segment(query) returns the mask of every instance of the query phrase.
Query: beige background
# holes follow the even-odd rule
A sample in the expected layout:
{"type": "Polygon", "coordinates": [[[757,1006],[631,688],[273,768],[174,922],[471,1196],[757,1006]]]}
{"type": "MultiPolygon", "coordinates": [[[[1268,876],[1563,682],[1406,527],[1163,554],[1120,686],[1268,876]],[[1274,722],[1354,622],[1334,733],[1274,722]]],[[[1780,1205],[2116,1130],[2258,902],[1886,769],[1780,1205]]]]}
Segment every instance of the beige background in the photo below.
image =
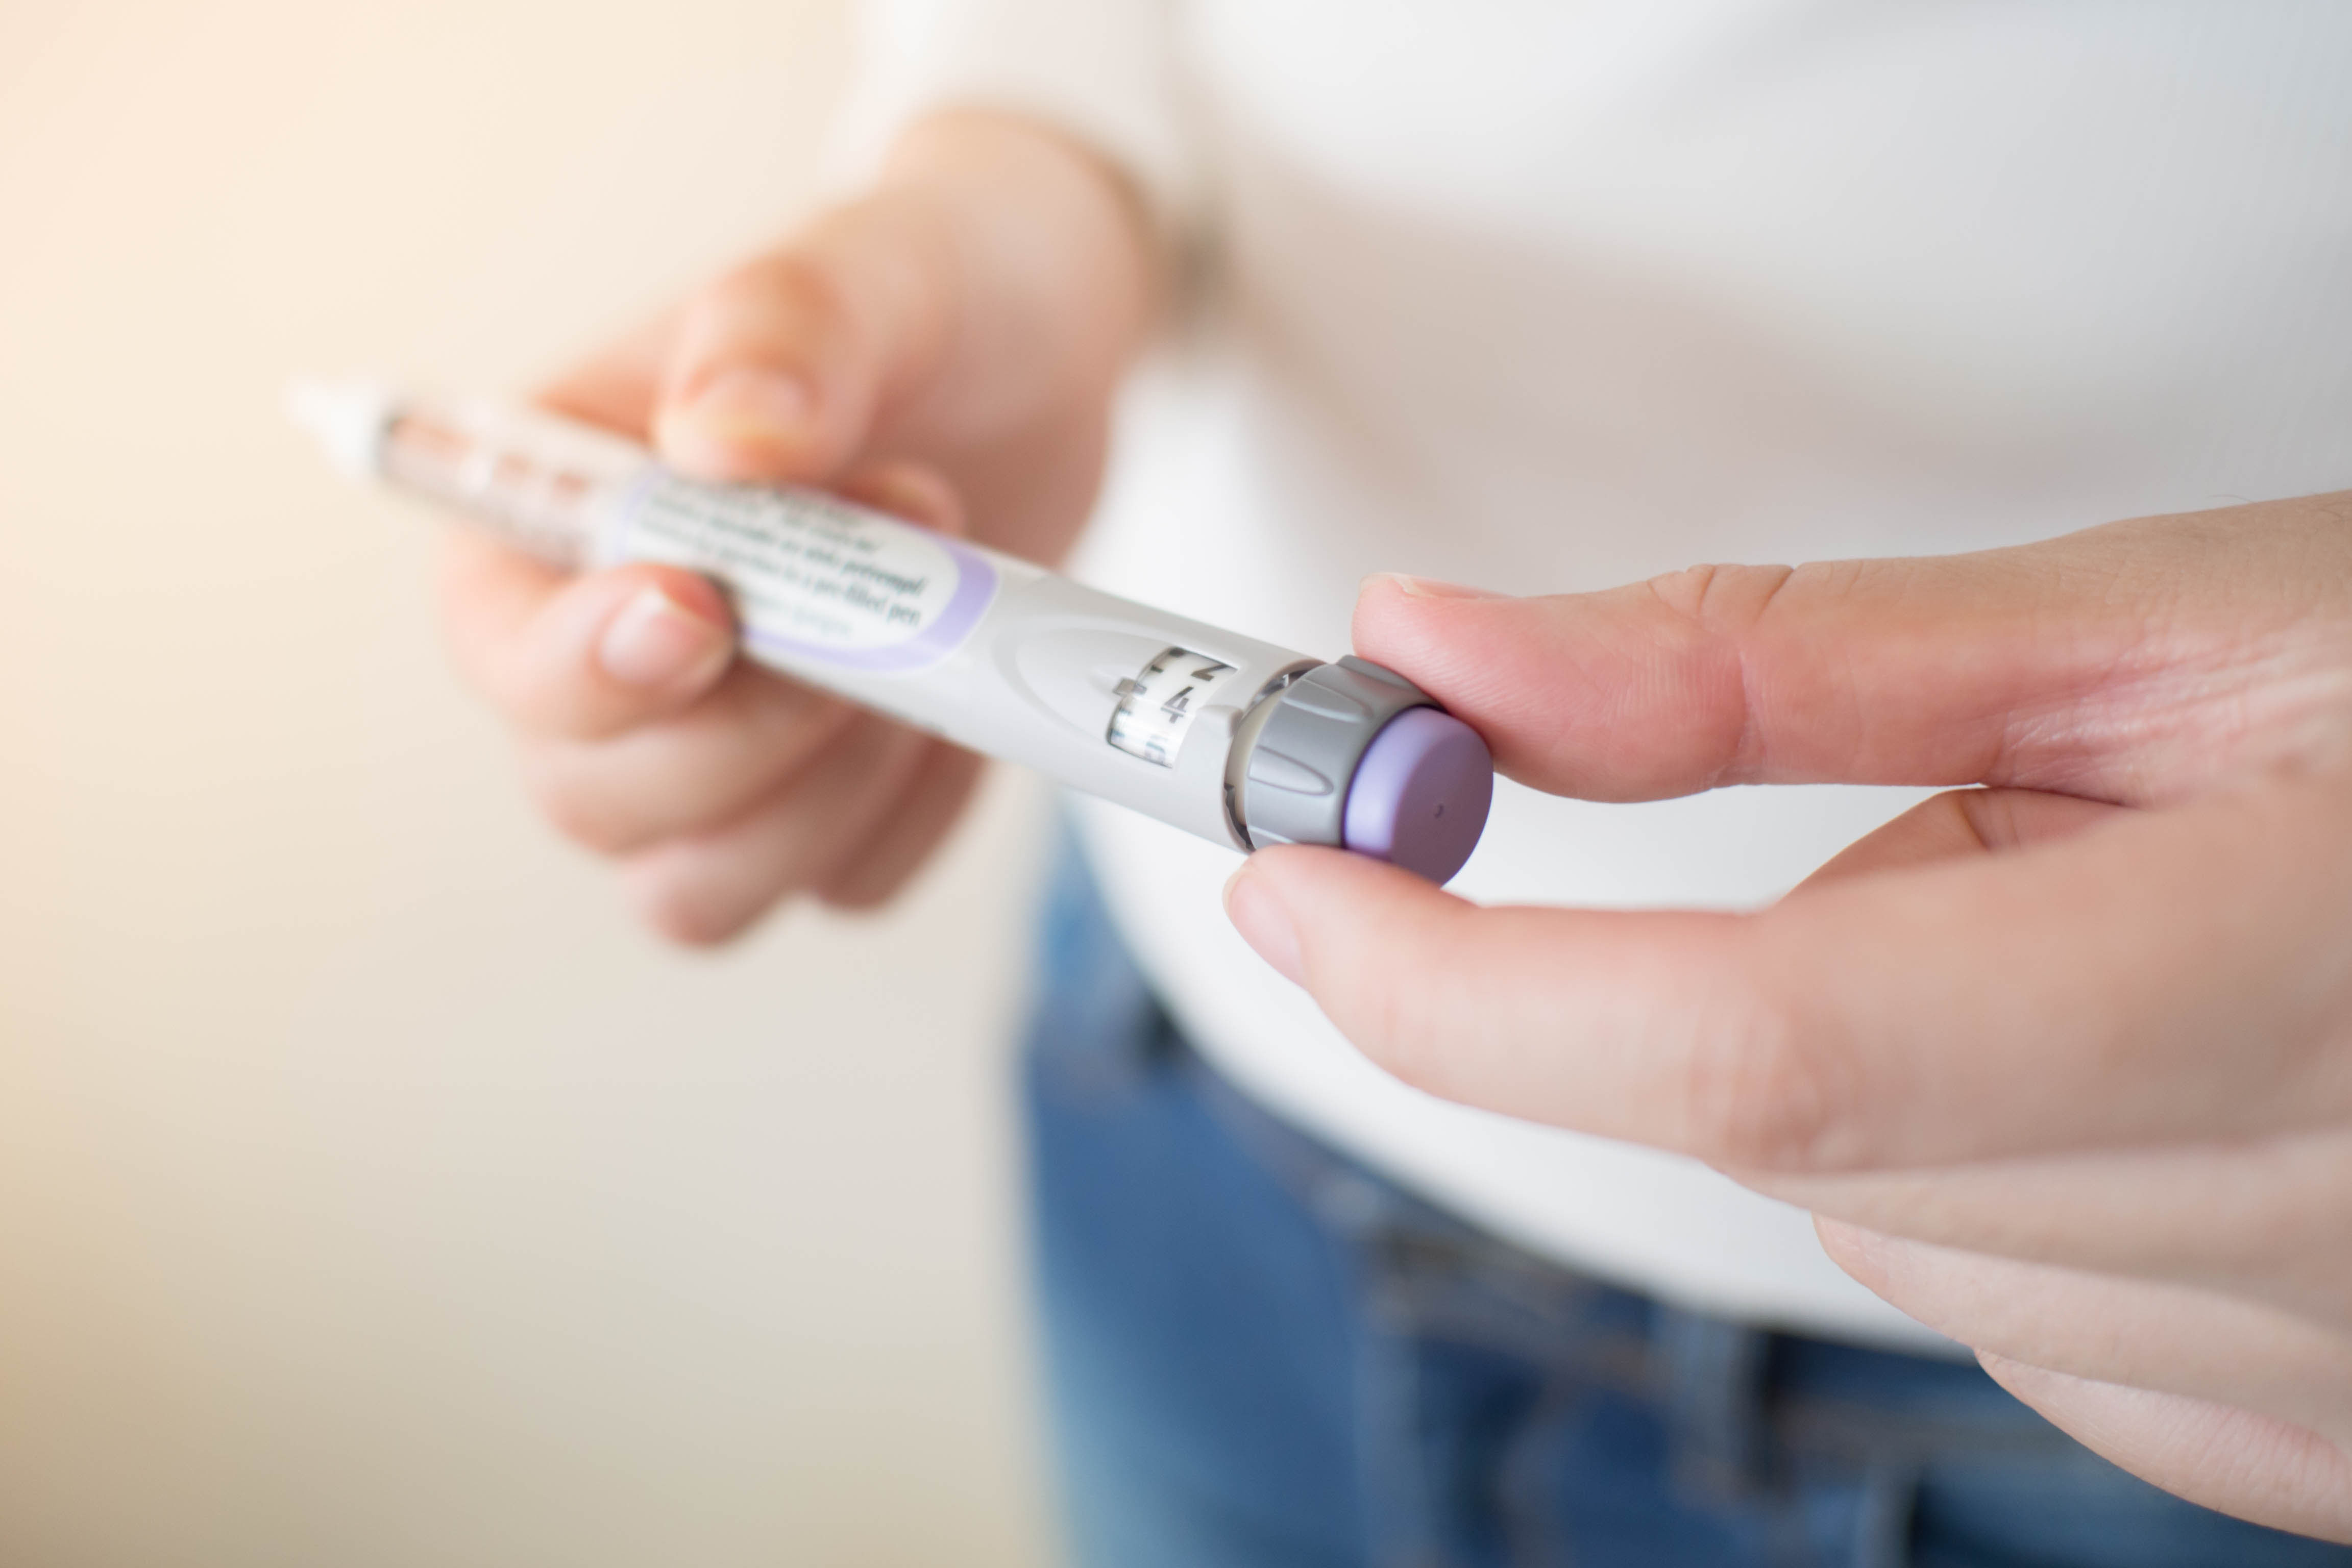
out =
{"type": "Polygon", "coordinates": [[[716,959],[666,952],[633,928],[598,868],[555,841],[520,803],[496,727],[453,685],[433,640],[421,517],[340,487],[278,420],[277,388],[291,369],[373,366],[455,387],[515,386],[806,206],[818,132],[848,52],[835,0],[90,5],[0,0],[0,1562],[13,1566],[1034,1563],[1046,1537],[1024,1336],[1005,1054],[1043,810],[1033,785],[1005,781],[911,901],[876,921],[793,914],[716,959]]]}

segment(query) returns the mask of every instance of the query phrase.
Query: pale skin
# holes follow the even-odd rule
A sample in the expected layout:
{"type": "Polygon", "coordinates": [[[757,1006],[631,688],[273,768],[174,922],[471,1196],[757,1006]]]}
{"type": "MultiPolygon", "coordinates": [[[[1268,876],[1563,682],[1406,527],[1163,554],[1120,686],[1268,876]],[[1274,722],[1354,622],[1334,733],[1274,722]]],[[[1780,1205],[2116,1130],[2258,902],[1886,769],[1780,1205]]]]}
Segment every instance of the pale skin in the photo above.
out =
{"type": "MultiPolygon", "coordinates": [[[[1154,281],[1134,202],[1107,168],[1060,138],[1002,117],[963,114],[925,122],[904,139],[871,195],[829,213],[561,377],[541,393],[549,405],[655,442],[672,465],[706,479],[822,484],[1033,560],[1057,560],[1087,515],[1102,465],[1110,395],[1150,317],[1154,281]]],[[[571,578],[469,534],[447,532],[443,618],[458,668],[514,725],[527,788],[561,830],[616,861],[627,891],[656,930],[686,943],[722,942],[795,895],[856,909],[883,902],[917,869],[960,815],[980,766],[966,753],[735,661],[726,601],[693,574],[646,564],[571,578]]]]}
{"type": "Polygon", "coordinates": [[[1643,800],[1729,784],[1832,781],[1982,785],[1938,795],[1844,852],[1777,907],[1754,915],[1475,907],[1385,867],[1334,852],[1276,850],[1252,858],[1227,893],[1239,930],[1378,1064],[1438,1096],[1690,1154],[1813,1212],[1830,1256],[1895,1306],[1978,1351],[1991,1374],[2067,1431],[2137,1474],[2210,1507],[2298,1531],[2352,1541],[2352,493],[2113,525],[2028,548],[1937,560],[1701,569],[1603,594],[1515,600],[1393,578],[1368,582],[1354,621],[1358,649],[1405,672],[1483,731],[1505,772],[1539,788],[1593,799],[1643,800]]]}
{"type": "MultiPolygon", "coordinates": [[[[1515,599],[1387,577],[1368,581],[1356,615],[1357,650],[1407,673],[1485,733],[1506,772],[1538,788],[1592,799],[1642,800],[1742,783],[1840,781],[1958,785],[1845,852],[1775,908],[1752,915],[1479,908],[1359,857],[1298,848],[1253,856],[1227,890],[1235,924],[1377,1063],[1430,1092],[1521,1117],[1688,1152],[1813,1212],[1831,1256],[1895,1305],[1971,1347],[2018,1396],[2134,1473],[2217,1510],[2352,1542],[2352,496],[2335,495],[2111,525],[2025,549],[1933,561],[1699,569],[1607,594],[1515,599]]],[[[1118,178],[1078,148],[1022,121],[967,113],[919,125],[870,197],[830,214],[549,388],[551,404],[655,440],[672,463],[711,478],[822,482],[1035,559],[1055,559],[1086,516],[1100,468],[1108,399],[1151,317],[1153,248],[1118,178]]],[[[691,574],[639,566],[571,579],[453,533],[444,601],[458,663],[516,727],[529,787],[559,826],[611,857],[653,925],[684,942],[722,942],[795,894],[864,907],[895,891],[951,826],[977,772],[970,757],[732,661],[724,600],[691,574]]]]}

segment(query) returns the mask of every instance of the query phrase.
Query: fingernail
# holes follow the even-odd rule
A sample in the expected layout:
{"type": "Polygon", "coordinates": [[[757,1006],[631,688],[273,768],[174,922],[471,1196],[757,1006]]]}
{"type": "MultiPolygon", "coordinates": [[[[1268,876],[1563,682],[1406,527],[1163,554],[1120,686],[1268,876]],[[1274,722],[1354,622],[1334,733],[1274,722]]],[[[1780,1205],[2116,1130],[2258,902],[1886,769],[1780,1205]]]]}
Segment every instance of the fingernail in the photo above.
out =
{"type": "Polygon", "coordinates": [[[1384,581],[1409,596],[1462,599],[1494,599],[1510,596],[1493,591],[1400,574],[1377,574],[1366,581],[1384,581]]]}
{"type": "Polygon", "coordinates": [[[749,453],[754,455],[803,439],[814,417],[815,399],[806,382],[782,372],[740,369],[721,374],[684,404],[663,416],[659,436],[666,457],[684,466],[724,470],[749,453]]]}
{"type": "Polygon", "coordinates": [[[644,586],[614,616],[598,644],[598,660],[607,674],[625,684],[648,689],[684,684],[689,677],[728,655],[728,631],[679,605],[657,586],[644,586]]]}
{"type": "Polygon", "coordinates": [[[1225,883],[1223,900],[1229,918],[1244,940],[1263,960],[1294,984],[1304,985],[1303,970],[1295,925],[1278,898],[1263,885],[1262,879],[1253,877],[1246,862],[1225,883]]]}

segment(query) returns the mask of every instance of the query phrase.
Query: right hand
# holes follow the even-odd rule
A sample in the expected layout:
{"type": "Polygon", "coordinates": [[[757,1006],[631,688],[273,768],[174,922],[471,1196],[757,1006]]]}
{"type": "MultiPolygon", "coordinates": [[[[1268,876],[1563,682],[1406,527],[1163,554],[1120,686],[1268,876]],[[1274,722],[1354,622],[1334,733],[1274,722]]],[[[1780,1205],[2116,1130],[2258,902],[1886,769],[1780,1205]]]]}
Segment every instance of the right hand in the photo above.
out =
{"type": "Polygon", "coordinates": [[[1979,1352],[1994,1380],[2116,1465],[2196,1502],[2277,1527],[2352,1542],[2352,491],[2117,523],[2027,546],[1939,558],[1696,569],[1606,593],[1508,598],[1405,579],[1372,579],[1356,609],[1355,645],[1479,728],[1501,769],[1534,787],[1595,800],[1656,799],[1731,785],[1813,783],[1956,784],[1852,846],[1785,900],[1762,911],[1477,907],[1360,855],[1281,846],[1251,856],[1227,893],[1236,926],[1376,1062],[1422,1090],[1484,1110],[1689,1154],[1816,1215],[1829,1256],[1895,1306],[1979,1352]]]}
{"type": "MultiPolygon", "coordinates": [[[[959,113],[922,122],[901,142],[875,194],[824,216],[543,389],[547,406],[653,443],[670,466],[708,479],[814,483],[1033,560],[1057,559],[1088,512],[1100,474],[1112,389],[1147,316],[1151,285],[1143,228],[1122,184],[1087,153],[1048,132],[1000,116],[959,113]]],[[[449,639],[461,671],[514,726],[528,788],[559,829],[620,863],[625,885],[655,929],[685,943],[721,942],[797,891],[847,908],[887,900],[925,859],[958,817],[981,766],[972,755],[737,659],[728,604],[714,584],[682,569],[639,563],[575,576],[456,528],[448,531],[442,597],[449,639]]]]}

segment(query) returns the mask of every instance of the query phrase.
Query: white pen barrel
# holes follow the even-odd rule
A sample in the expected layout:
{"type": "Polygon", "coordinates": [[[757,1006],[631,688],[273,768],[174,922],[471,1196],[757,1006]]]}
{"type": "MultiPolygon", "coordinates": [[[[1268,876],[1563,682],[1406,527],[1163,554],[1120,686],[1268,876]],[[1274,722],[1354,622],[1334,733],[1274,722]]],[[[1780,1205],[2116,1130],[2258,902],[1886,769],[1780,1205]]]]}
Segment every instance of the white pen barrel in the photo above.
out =
{"type": "Polygon", "coordinates": [[[415,402],[365,384],[304,384],[289,404],[342,466],[458,507],[507,542],[564,564],[661,561],[709,575],[730,592],[746,657],[817,688],[1238,849],[1293,842],[1342,847],[1444,882],[1475,848],[1492,799],[1492,760],[1482,740],[1401,675],[1349,657],[1333,664],[1091,589],[1004,555],[809,490],[703,485],[668,472],[635,443],[540,412],[493,404],[415,402]]]}
{"type": "Polygon", "coordinates": [[[709,574],[732,593],[747,656],[776,670],[990,755],[1034,766],[1066,783],[1235,848],[1250,847],[1228,795],[1228,756],[1244,715],[1286,675],[1318,663],[1297,653],[1097,591],[1006,556],[812,492],[695,485],[651,465],[609,494],[597,524],[596,560],[661,560],[709,574]]]}

